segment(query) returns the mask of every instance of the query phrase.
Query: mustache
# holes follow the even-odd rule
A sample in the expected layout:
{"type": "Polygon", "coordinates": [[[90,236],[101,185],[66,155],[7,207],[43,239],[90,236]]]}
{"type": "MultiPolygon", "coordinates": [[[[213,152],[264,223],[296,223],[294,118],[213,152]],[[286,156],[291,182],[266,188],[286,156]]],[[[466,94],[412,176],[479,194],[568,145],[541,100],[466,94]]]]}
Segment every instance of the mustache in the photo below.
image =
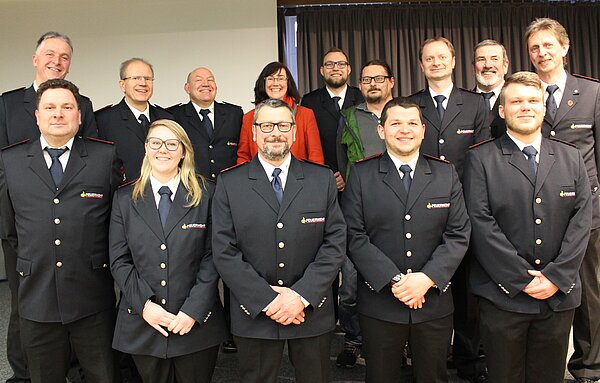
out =
{"type": "Polygon", "coordinates": [[[287,143],[287,139],[286,139],[283,137],[272,137],[274,138],[265,139],[265,142],[272,143],[287,143]]]}

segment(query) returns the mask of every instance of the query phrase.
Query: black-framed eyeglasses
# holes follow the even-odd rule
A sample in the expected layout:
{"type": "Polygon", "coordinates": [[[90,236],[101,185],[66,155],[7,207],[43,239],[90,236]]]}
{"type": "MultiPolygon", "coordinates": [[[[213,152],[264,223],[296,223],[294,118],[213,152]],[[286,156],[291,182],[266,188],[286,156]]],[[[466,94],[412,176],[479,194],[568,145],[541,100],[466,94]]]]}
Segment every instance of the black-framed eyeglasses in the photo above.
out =
{"type": "Polygon", "coordinates": [[[292,128],[294,124],[293,122],[277,122],[279,123],[271,122],[258,122],[253,124],[256,126],[260,129],[261,132],[266,133],[271,133],[276,128],[282,133],[286,133],[290,131],[292,128]]]}
{"type": "Polygon", "coordinates": [[[155,137],[147,137],[146,142],[151,149],[155,150],[159,150],[163,145],[164,144],[167,150],[170,151],[175,151],[179,148],[180,142],[178,139],[171,139],[163,140],[159,138],[155,137]]]}
{"type": "Polygon", "coordinates": [[[384,83],[386,79],[388,79],[392,77],[390,76],[379,75],[377,76],[364,76],[360,78],[361,83],[364,84],[369,84],[373,81],[375,81],[375,83],[384,83]]]}
{"type": "Polygon", "coordinates": [[[154,81],[154,77],[146,76],[127,76],[129,77],[125,77],[121,80],[132,80],[136,82],[140,82],[144,81],[148,82],[152,82],[154,81]]]}
{"type": "Polygon", "coordinates": [[[324,63],[323,62],[323,67],[325,67],[327,69],[332,69],[336,66],[340,69],[344,69],[350,64],[346,61],[328,61],[324,63]]]}

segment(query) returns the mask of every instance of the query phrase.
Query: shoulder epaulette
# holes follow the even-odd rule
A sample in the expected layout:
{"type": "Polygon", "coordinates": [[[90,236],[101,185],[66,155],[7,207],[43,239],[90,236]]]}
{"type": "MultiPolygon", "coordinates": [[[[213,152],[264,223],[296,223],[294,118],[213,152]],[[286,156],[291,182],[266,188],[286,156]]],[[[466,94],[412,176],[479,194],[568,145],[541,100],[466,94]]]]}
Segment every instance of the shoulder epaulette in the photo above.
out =
{"type": "Polygon", "coordinates": [[[424,153],[423,155],[425,158],[434,160],[440,162],[448,164],[450,164],[450,162],[446,160],[427,154],[424,153]]]}
{"type": "Polygon", "coordinates": [[[136,179],[130,180],[125,182],[118,186],[118,189],[120,189],[124,187],[128,186],[134,183],[139,179],[137,177],[136,179]]]}
{"type": "Polygon", "coordinates": [[[574,144],[570,142],[566,141],[553,137],[549,137],[548,139],[573,147],[576,148],[578,147],[574,144]]]}
{"type": "Polygon", "coordinates": [[[324,167],[328,169],[330,169],[331,168],[327,165],[319,163],[306,159],[301,159],[301,162],[307,163],[315,165],[322,167],[324,167]]]}
{"type": "Polygon", "coordinates": [[[19,145],[27,142],[31,140],[28,138],[21,141],[11,144],[10,144],[6,146],[1,149],[2,151],[19,145]]]}
{"type": "Polygon", "coordinates": [[[378,153],[364,158],[356,161],[355,163],[361,163],[372,159],[379,158],[383,156],[383,153],[378,153]]]}
{"type": "Polygon", "coordinates": [[[99,109],[98,109],[93,113],[96,113],[104,110],[109,109],[114,106],[112,105],[114,104],[109,104],[105,106],[99,109]]]}
{"type": "Polygon", "coordinates": [[[472,149],[484,144],[494,141],[497,138],[492,138],[485,140],[481,142],[476,143],[470,146],[469,149],[472,149]]]}
{"type": "Polygon", "coordinates": [[[479,95],[479,93],[472,89],[462,88],[464,87],[459,87],[460,90],[470,93],[479,95]]]}
{"type": "Polygon", "coordinates": [[[600,80],[596,79],[596,78],[584,76],[579,74],[571,74],[575,77],[591,81],[596,82],[600,82],[600,80]]]}
{"type": "Polygon", "coordinates": [[[19,88],[7,91],[2,94],[3,95],[12,93],[26,89],[26,87],[23,87],[19,88]]]}
{"type": "Polygon", "coordinates": [[[221,103],[227,105],[238,108],[242,109],[242,107],[238,105],[230,103],[225,101],[221,101],[221,103]]]}
{"type": "Polygon", "coordinates": [[[85,136],[87,137],[82,137],[87,140],[88,140],[102,143],[112,145],[114,145],[114,143],[113,141],[105,140],[99,138],[93,137],[89,137],[85,136]]]}
{"type": "Polygon", "coordinates": [[[410,95],[409,98],[417,95],[424,92],[425,91],[425,87],[424,89],[422,89],[410,95]]]}
{"type": "Polygon", "coordinates": [[[246,164],[250,162],[248,161],[242,163],[241,164],[237,164],[230,167],[226,168],[222,170],[221,169],[221,173],[224,173],[231,170],[246,164]]]}

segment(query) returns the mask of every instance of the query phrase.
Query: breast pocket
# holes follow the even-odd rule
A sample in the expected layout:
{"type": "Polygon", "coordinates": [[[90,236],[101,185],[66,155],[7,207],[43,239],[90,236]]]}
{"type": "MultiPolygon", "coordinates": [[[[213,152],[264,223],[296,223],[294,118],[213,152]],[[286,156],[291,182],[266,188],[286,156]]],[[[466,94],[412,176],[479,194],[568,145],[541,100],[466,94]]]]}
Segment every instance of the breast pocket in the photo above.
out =
{"type": "Polygon", "coordinates": [[[32,261],[21,258],[17,258],[16,266],[16,270],[19,276],[22,277],[27,277],[31,274],[32,266],[32,261]]]}

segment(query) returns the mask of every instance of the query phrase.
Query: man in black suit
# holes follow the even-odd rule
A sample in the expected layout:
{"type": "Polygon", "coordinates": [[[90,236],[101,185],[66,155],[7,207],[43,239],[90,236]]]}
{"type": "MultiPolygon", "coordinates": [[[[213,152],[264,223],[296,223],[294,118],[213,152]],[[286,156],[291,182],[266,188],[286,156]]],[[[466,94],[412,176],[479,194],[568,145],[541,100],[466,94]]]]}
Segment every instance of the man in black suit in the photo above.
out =
{"type": "MultiPolygon", "coordinates": [[[[341,116],[340,111],[364,102],[363,95],[359,89],[348,85],[351,68],[348,57],[340,48],[331,48],[324,56],[320,71],[326,85],[307,94],[302,98],[302,105],[312,109],[317,120],[326,164],[333,170],[338,190],[343,191],[346,183],[338,167],[336,138],[341,116]]],[[[334,281],[333,288],[333,294],[339,297],[339,308],[336,300],[335,304],[341,327],[345,334],[344,339],[344,350],[337,356],[336,364],[341,367],[354,367],[362,344],[362,339],[356,311],[356,272],[348,261],[342,268],[343,275],[343,285],[338,290],[339,278],[334,281]]]]}
{"type": "Polygon", "coordinates": [[[474,47],[473,71],[477,84],[474,90],[484,98],[490,111],[488,117],[486,124],[490,126],[491,135],[495,138],[500,137],[506,130],[504,119],[501,118],[498,113],[499,100],[498,96],[504,83],[504,78],[508,71],[509,62],[505,47],[495,40],[483,40],[474,47]]]}
{"type": "Polygon", "coordinates": [[[546,113],[542,128],[543,137],[554,137],[572,143],[578,147],[586,164],[593,198],[592,204],[593,218],[590,240],[580,271],[583,289],[582,304],[576,311],[573,326],[573,338],[574,352],[568,364],[569,370],[578,383],[587,383],[600,381],[600,221],[600,207],[598,193],[598,169],[600,169],[600,83],[596,80],[570,74],[565,70],[566,58],[569,47],[569,37],[564,27],[555,20],[543,18],[534,21],[529,25],[525,33],[530,59],[542,81],[545,90],[546,113]]]}
{"type": "Polygon", "coordinates": [[[338,48],[332,48],[323,56],[323,63],[319,69],[325,83],[324,87],[315,90],[303,96],[302,105],[313,110],[318,124],[322,147],[325,158],[325,162],[334,172],[338,189],[343,191],[344,185],[344,180],[339,170],[336,154],[336,138],[342,110],[363,103],[364,99],[359,89],[348,84],[351,67],[348,57],[344,51],[338,48]]]}
{"type": "Polygon", "coordinates": [[[208,179],[215,181],[218,175],[222,170],[235,165],[237,157],[237,150],[243,114],[241,107],[223,102],[214,102],[217,94],[217,84],[214,76],[210,69],[200,66],[189,73],[184,89],[191,99],[189,103],[172,107],[167,110],[173,115],[173,119],[183,126],[191,141],[194,148],[195,158],[197,171],[208,179]]]}
{"type": "Polygon", "coordinates": [[[366,360],[367,382],[388,383],[397,382],[401,372],[402,347],[408,341],[411,349],[415,380],[421,382],[447,382],[446,357],[452,334],[452,317],[453,305],[450,287],[450,280],[467,250],[471,230],[463,198],[461,185],[454,167],[446,161],[419,153],[425,131],[419,106],[410,99],[401,97],[389,101],[383,110],[377,133],[385,141],[387,152],[356,163],[351,170],[346,189],[342,197],[342,208],[348,225],[349,255],[359,272],[358,295],[358,308],[364,341],[363,354],[366,360]]]}
{"type": "MultiPolygon", "coordinates": [[[[422,152],[447,160],[454,164],[461,180],[464,160],[468,148],[472,145],[490,138],[490,131],[487,123],[489,108],[483,98],[474,92],[456,87],[452,80],[452,73],[455,66],[455,50],[451,42],[443,37],[435,37],[425,40],[421,45],[419,56],[421,69],[427,80],[428,87],[411,96],[420,106],[426,127],[425,136],[422,146],[422,152]]],[[[452,280],[454,291],[453,295],[455,307],[454,316],[454,332],[452,357],[460,377],[476,383],[485,383],[485,365],[479,354],[480,344],[478,329],[476,301],[467,288],[466,261],[469,257],[468,253],[452,280]]]]}
{"type": "Polygon", "coordinates": [[[154,72],[152,65],[144,59],[138,58],[132,58],[123,62],[120,67],[120,75],[119,86],[125,95],[119,104],[102,109],[96,112],[96,118],[98,126],[98,137],[115,143],[118,156],[122,160],[124,169],[124,176],[129,180],[135,179],[139,177],[142,162],[144,154],[144,144],[150,123],[159,119],[172,119],[172,115],[161,107],[149,104],[149,100],[153,94],[154,72]]]}
{"type": "MultiPolygon", "coordinates": [[[[36,139],[40,135],[35,116],[36,103],[37,99],[36,91],[41,84],[50,79],[64,79],[69,71],[73,50],[70,38],[57,32],[46,32],[38,39],[35,52],[32,58],[32,62],[35,69],[35,76],[33,84],[26,88],[21,88],[6,92],[0,96],[0,148],[28,139],[36,139]]],[[[11,293],[11,312],[8,325],[7,342],[7,358],[14,375],[6,381],[13,383],[29,382],[26,359],[21,345],[17,299],[18,299],[18,276],[16,272],[16,255],[3,239],[2,244],[5,260],[6,273],[11,293]]],[[[82,121],[78,132],[79,136],[96,137],[97,131],[91,101],[86,97],[80,95],[82,121]]]]}
{"type": "Polygon", "coordinates": [[[115,297],[108,259],[108,232],[112,195],[120,181],[120,166],[113,146],[95,139],[86,139],[76,136],[81,120],[77,87],[64,79],[52,79],[39,86],[36,117],[41,134],[40,138],[16,144],[2,150],[0,164],[0,200],[3,236],[17,254],[16,269],[20,277],[18,299],[22,342],[26,352],[31,382],[64,382],[70,362],[71,348],[77,355],[87,382],[115,382],[114,358],[111,344],[114,326],[115,297]]]}
{"type": "Polygon", "coordinates": [[[485,348],[490,382],[563,383],[569,335],[575,309],[581,302],[582,286],[578,271],[585,253],[590,234],[592,215],[592,204],[588,178],[583,159],[577,149],[565,142],[542,138],[541,128],[544,117],[544,89],[538,76],[530,72],[518,72],[508,77],[501,92],[499,113],[506,120],[507,132],[500,138],[481,145],[469,151],[465,168],[464,185],[466,202],[472,225],[472,250],[475,256],[471,264],[470,283],[473,291],[479,298],[481,333],[485,348]]]}
{"type": "Polygon", "coordinates": [[[328,382],[330,335],[335,326],[331,285],[342,263],[346,240],[346,227],[337,200],[337,189],[333,172],[324,166],[296,160],[289,152],[296,135],[293,112],[283,101],[269,99],[257,105],[254,118],[253,135],[259,153],[249,162],[221,173],[213,201],[213,257],[218,271],[231,290],[232,333],[238,346],[242,381],[249,383],[276,383],[284,347],[286,342],[298,383],[324,383],[328,382]]]}

